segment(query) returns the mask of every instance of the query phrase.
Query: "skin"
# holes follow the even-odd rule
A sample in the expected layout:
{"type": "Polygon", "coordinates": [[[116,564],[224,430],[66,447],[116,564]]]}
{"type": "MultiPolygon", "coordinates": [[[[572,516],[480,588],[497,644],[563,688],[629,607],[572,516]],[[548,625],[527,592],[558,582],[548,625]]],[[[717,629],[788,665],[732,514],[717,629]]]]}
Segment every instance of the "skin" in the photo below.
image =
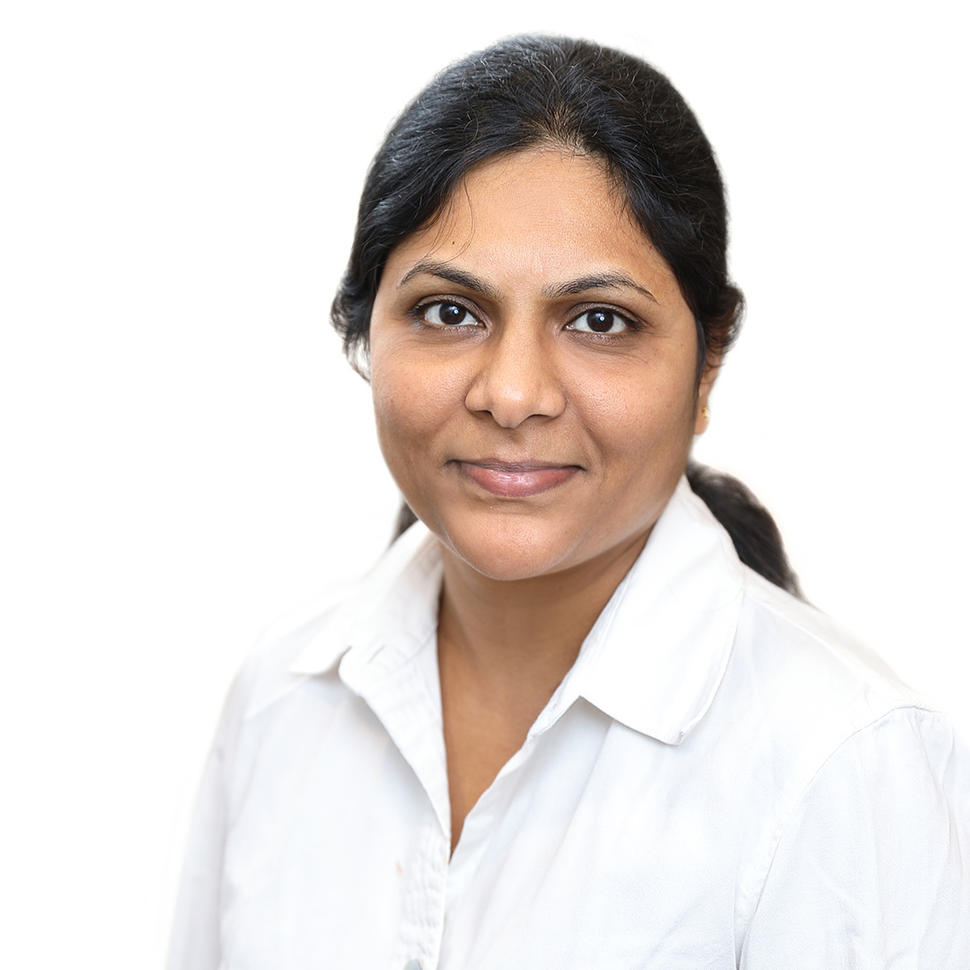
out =
{"type": "Polygon", "coordinates": [[[375,300],[370,331],[371,379],[379,439],[385,459],[407,502],[440,540],[444,567],[438,645],[454,849],[467,813],[514,751],[570,666],[597,616],[638,555],[684,470],[693,438],[706,427],[703,411],[716,373],[716,361],[696,384],[696,335],[694,320],[672,272],[632,219],[622,193],[596,158],[547,146],[491,160],[471,170],[437,219],[396,246],[388,259],[375,300]]]}

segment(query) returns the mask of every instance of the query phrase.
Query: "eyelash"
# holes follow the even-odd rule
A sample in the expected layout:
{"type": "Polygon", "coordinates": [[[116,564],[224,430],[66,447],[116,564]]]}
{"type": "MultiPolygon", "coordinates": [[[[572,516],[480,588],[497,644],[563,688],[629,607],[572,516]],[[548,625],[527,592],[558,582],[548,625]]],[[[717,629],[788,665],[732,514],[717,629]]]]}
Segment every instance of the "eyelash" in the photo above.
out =
{"type": "MultiPolygon", "coordinates": [[[[472,327],[478,327],[481,322],[478,314],[462,301],[457,299],[436,299],[425,301],[416,305],[408,314],[419,324],[428,329],[437,331],[448,330],[460,331],[472,327]],[[428,310],[437,306],[451,306],[459,308],[472,317],[474,323],[440,324],[429,323],[424,317],[428,310]]],[[[611,314],[624,323],[626,329],[618,333],[602,333],[591,330],[570,329],[570,331],[601,342],[611,342],[621,339],[630,333],[644,329],[643,325],[623,312],[608,305],[595,304],[586,307],[572,317],[567,325],[573,324],[587,314],[598,312],[611,314]]]]}

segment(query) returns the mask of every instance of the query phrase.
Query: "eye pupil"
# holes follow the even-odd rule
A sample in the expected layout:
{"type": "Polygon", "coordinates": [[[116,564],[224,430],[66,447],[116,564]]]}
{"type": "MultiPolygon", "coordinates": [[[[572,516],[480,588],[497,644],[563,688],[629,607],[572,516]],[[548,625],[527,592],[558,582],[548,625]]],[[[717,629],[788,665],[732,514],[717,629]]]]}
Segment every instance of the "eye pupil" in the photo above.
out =
{"type": "Polygon", "coordinates": [[[600,333],[608,332],[612,328],[614,321],[614,313],[604,310],[588,312],[588,326],[592,331],[600,333]]]}
{"type": "Polygon", "coordinates": [[[456,325],[461,323],[464,319],[467,312],[464,307],[454,304],[445,303],[440,305],[439,310],[439,317],[442,323],[449,325],[456,325]]]}

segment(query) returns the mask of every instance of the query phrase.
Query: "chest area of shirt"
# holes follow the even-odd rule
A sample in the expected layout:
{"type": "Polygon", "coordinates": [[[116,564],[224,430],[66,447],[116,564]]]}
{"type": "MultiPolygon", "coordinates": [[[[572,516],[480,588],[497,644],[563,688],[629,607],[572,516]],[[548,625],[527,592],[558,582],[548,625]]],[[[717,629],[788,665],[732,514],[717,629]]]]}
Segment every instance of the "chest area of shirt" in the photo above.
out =
{"type": "Polygon", "coordinates": [[[415,772],[376,724],[356,723],[351,731],[339,715],[320,727],[320,736],[299,753],[275,751],[272,738],[253,748],[235,794],[224,868],[223,925],[228,970],[331,965],[402,967],[416,959],[423,969],[469,970],[516,966],[593,967],[733,966],[735,877],[730,813],[670,774],[661,747],[649,744],[589,712],[565,719],[503,771],[468,813],[458,847],[449,861],[450,835],[415,772]]]}

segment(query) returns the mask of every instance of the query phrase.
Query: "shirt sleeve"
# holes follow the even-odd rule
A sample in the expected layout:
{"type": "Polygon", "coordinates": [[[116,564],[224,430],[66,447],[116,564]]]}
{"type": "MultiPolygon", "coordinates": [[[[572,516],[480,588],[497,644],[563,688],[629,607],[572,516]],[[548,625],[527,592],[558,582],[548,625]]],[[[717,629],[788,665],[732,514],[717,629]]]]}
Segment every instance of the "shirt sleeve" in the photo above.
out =
{"type": "Polygon", "coordinates": [[[782,968],[849,970],[932,968],[936,970],[968,970],[970,963],[970,756],[942,714],[909,707],[892,712],[847,739],[816,774],[784,828],[741,949],[741,970],[776,970],[782,968]]]}
{"type": "Polygon", "coordinates": [[[167,970],[219,970],[221,959],[220,926],[223,853],[227,828],[227,766],[232,756],[242,705],[244,666],[229,692],[205,766],[188,835],[168,952],[167,970]]]}

